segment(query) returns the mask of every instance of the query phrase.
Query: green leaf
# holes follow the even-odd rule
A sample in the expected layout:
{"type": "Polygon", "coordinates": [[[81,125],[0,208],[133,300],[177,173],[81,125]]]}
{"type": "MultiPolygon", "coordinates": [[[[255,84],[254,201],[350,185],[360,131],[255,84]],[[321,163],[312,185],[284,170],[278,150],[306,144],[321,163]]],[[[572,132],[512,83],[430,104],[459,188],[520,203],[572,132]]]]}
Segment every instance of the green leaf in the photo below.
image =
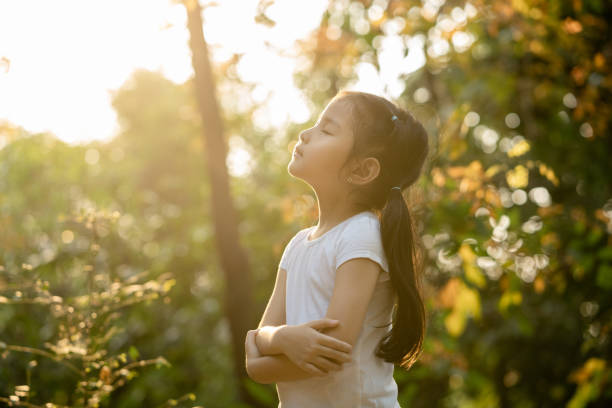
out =
{"type": "Polygon", "coordinates": [[[601,259],[608,260],[612,261],[612,247],[608,246],[606,246],[597,252],[598,257],[601,259]]]}
{"type": "Polygon", "coordinates": [[[602,264],[598,269],[596,281],[596,284],[603,289],[612,290],[612,266],[606,264],[602,264]]]}
{"type": "Polygon", "coordinates": [[[276,404],[276,393],[271,390],[268,386],[261,384],[255,382],[249,378],[245,378],[244,381],[245,386],[249,394],[264,405],[268,406],[272,406],[276,404]]]}
{"type": "Polygon", "coordinates": [[[139,353],[137,349],[132,345],[132,347],[131,345],[128,352],[129,354],[131,359],[135,361],[136,360],[139,358],[139,353]]]}

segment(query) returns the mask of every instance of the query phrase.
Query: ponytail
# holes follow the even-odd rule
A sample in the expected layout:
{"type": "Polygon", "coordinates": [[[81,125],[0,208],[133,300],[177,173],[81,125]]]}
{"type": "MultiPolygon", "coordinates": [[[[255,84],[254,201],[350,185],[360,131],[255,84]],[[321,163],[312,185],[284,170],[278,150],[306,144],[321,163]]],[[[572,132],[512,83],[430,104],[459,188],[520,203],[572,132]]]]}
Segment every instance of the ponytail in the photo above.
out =
{"type": "Polygon", "coordinates": [[[373,210],[379,216],[382,242],[388,263],[391,282],[395,296],[395,301],[392,316],[392,327],[378,343],[375,354],[386,361],[398,364],[408,370],[418,359],[422,349],[426,328],[426,311],[421,290],[424,253],[409,210],[402,194],[402,189],[409,187],[418,179],[429,151],[427,130],[409,111],[400,108],[380,96],[362,92],[343,90],[335,98],[347,99],[351,104],[353,147],[347,159],[373,157],[380,161],[380,173],[372,182],[351,191],[351,200],[357,208],[373,210]]]}
{"type": "Polygon", "coordinates": [[[411,216],[401,191],[397,189],[391,189],[389,198],[381,213],[381,234],[383,245],[388,262],[391,281],[396,295],[396,302],[394,306],[392,329],[381,339],[376,351],[376,355],[388,362],[399,363],[403,368],[408,369],[416,362],[422,349],[426,326],[426,312],[422,298],[420,283],[422,264],[417,247],[416,236],[411,216]]]}

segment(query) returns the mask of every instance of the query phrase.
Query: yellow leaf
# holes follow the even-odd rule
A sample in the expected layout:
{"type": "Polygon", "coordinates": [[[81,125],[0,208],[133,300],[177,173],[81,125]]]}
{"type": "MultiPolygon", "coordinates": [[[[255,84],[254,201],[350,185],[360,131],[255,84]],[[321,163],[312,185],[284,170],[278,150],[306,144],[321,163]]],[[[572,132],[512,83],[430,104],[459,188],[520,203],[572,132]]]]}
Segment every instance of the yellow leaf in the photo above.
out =
{"type": "Polygon", "coordinates": [[[602,359],[593,357],[587,360],[582,367],[574,370],[569,376],[569,380],[578,384],[582,384],[586,382],[594,373],[600,372],[604,370],[606,366],[606,361],[602,359]]]}
{"type": "Polygon", "coordinates": [[[174,279],[170,279],[168,280],[167,280],[163,283],[162,288],[164,292],[168,292],[176,283],[176,280],[174,279]]]}
{"type": "Polygon", "coordinates": [[[604,370],[606,366],[606,361],[600,358],[593,357],[588,359],[584,366],[585,370],[591,375],[595,372],[600,372],[604,370]]]}
{"type": "Polygon", "coordinates": [[[528,170],[522,165],[517,165],[514,169],[507,172],[506,175],[506,180],[509,186],[513,188],[522,188],[527,186],[528,182],[528,170]]]}
{"type": "Polygon", "coordinates": [[[456,310],[455,310],[444,318],[445,327],[449,334],[455,337],[459,336],[463,331],[465,327],[466,320],[464,314],[456,310]]]}
{"type": "Polygon", "coordinates": [[[450,144],[451,148],[449,154],[449,158],[452,162],[453,161],[459,158],[467,149],[467,142],[463,139],[456,139],[450,144]]]}
{"type": "Polygon", "coordinates": [[[513,0],[512,3],[512,7],[517,11],[523,14],[528,15],[529,13],[530,8],[531,8],[529,4],[523,0],[513,0]]]}
{"type": "Polygon", "coordinates": [[[522,294],[518,291],[508,290],[502,295],[498,303],[498,307],[504,314],[511,305],[519,305],[522,301],[522,294]]]}
{"type": "Polygon", "coordinates": [[[459,280],[457,297],[452,311],[444,320],[445,326],[448,332],[453,336],[459,336],[465,328],[467,318],[471,316],[479,320],[481,316],[481,307],[479,294],[477,290],[467,287],[463,282],[459,280]]]}
{"type": "Polygon", "coordinates": [[[457,300],[456,307],[459,306],[462,311],[467,315],[471,316],[479,320],[481,316],[481,312],[480,297],[478,292],[476,289],[472,289],[468,287],[462,283],[460,289],[459,296],[457,300]]]}
{"type": "Polygon", "coordinates": [[[444,286],[438,293],[437,299],[441,308],[448,308],[453,307],[456,301],[460,279],[456,278],[450,278],[444,286]]]}
{"type": "Polygon", "coordinates": [[[528,142],[525,140],[521,140],[512,147],[507,153],[508,157],[516,157],[522,155],[528,151],[530,150],[530,146],[528,142]]]}
{"type": "Polygon", "coordinates": [[[560,185],[559,184],[558,178],[556,176],[553,170],[544,164],[540,163],[538,169],[541,175],[545,177],[552,183],[556,186],[560,185]]]}
{"type": "Polygon", "coordinates": [[[440,168],[436,167],[431,170],[430,175],[431,173],[433,183],[437,186],[440,187],[444,186],[445,182],[445,177],[440,168]]]}
{"type": "Polygon", "coordinates": [[[544,291],[546,287],[546,283],[542,277],[540,276],[539,276],[534,280],[534,284],[533,284],[535,292],[539,294],[540,294],[544,291]]]}
{"type": "Polygon", "coordinates": [[[486,284],[486,280],[483,274],[480,270],[475,264],[476,259],[477,257],[468,244],[463,243],[460,248],[458,252],[463,261],[463,266],[465,271],[466,279],[480,288],[483,288],[486,284]]]}
{"type": "Polygon", "coordinates": [[[499,172],[502,168],[502,166],[500,165],[494,165],[490,167],[485,171],[485,175],[488,179],[489,178],[493,176],[499,172]]]}

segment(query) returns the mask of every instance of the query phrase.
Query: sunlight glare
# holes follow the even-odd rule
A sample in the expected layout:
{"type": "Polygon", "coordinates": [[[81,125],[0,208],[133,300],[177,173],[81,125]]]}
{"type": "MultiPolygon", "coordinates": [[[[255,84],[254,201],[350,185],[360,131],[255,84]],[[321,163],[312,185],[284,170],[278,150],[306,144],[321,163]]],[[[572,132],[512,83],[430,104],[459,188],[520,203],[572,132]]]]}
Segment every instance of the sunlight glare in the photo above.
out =
{"type": "MultiPolygon", "coordinates": [[[[0,74],[0,117],[31,132],[49,131],[68,143],[85,143],[94,139],[109,140],[120,131],[115,112],[111,105],[111,94],[125,83],[136,69],[142,68],[158,72],[177,84],[183,83],[193,75],[185,10],[183,6],[169,0],[109,0],[102,2],[23,0],[18,2],[0,2],[0,58],[6,58],[5,68],[0,74]]],[[[325,0],[298,2],[291,0],[277,0],[267,8],[266,15],[277,23],[272,27],[257,24],[254,19],[259,0],[225,0],[203,9],[204,33],[213,62],[227,61],[235,53],[243,54],[237,68],[240,79],[257,85],[253,94],[242,103],[262,105],[252,118],[256,126],[264,129],[286,126],[289,122],[304,123],[316,112],[293,82],[293,73],[309,64],[293,45],[317,28],[329,3],[325,0]]],[[[380,75],[371,63],[364,61],[356,65],[357,79],[350,87],[395,98],[404,91],[404,81],[399,77],[423,66],[425,35],[399,37],[400,18],[386,25],[391,37],[381,39],[380,75]]],[[[356,19],[368,18],[365,8],[353,5],[352,14],[356,19]]]]}

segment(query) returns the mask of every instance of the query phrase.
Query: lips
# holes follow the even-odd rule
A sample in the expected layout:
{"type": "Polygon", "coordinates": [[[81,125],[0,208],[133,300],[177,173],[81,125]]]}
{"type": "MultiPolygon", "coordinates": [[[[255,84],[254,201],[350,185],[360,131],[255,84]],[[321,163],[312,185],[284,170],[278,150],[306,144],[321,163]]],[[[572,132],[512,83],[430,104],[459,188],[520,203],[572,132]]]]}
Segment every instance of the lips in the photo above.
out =
{"type": "Polygon", "coordinates": [[[303,154],[302,150],[298,147],[295,148],[295,153],[300,156],[304,155],[303,154]]]}

